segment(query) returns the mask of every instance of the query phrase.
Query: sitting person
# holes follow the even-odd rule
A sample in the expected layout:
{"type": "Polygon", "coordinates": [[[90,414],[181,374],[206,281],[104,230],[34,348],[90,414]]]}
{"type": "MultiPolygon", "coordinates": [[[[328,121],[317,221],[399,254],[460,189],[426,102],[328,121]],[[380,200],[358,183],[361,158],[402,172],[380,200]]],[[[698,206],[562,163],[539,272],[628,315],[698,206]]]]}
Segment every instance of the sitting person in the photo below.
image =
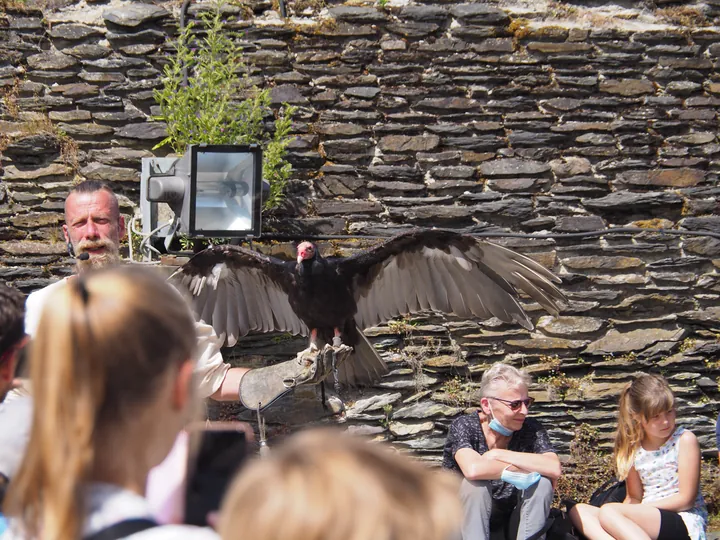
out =
{"type": "Polygon", "coordinates": [[[14,474],[24,453],[29,431],[32,405],[29,399],[23,398],[12,400],[6,399],[14,385],[16,369],[20,354],[27,341],[24,329],[24,294],[0,282],[0,535],[6,529],[6,522],[1,510],[5,493],[10,479],[14,474]]]}
{"type": "Polygon", "coordinates": [[[249,464],[239,475],[230,487],[220,512],[218,532],[223,540],[449,540],[457,533],[461,512],[453,478],[440,471],[433,471],[379,443],[373,443],[330,429],[317,429],[294,435],[283,444],[273,449],[268,457],[249,464]]]}
{"type": "Polygon", "coordinates": [[[16,368],[20,354],[28,339],[24,327],[24,318],[25,314],[24,305],[24,295],[19,291],[5,284],[0,282],[0,403],[3,402],[13,388],[16,374],[16,368]]]}
{"type": "Polygon", "coordinates": [[[156,526],[144,495],[148,471],[166,457],[178,434],[196,411],[193,352],[197,342],[193,319],[183,299],[153,270],[126,267],[87,273],[56,288],[45,303],[30,353],[30,376],[34,398],[33,420],[27,451],[7,493],[4,508],[10,519],[10,528],[2,540],[18,538],[77,539],[112,533],[111,538],[167,538],[218,539],[211,529],[178,525],[156,526]]]}
{"type": "Polygon", "coordinates": [[[631,539],[674,540],[705,540],[708,515],[700,489],[701,454],[699,444],[694,434],[677,425],[674,397],[668,383],[659,375],[641,374],[623,389],[620,396],[617,434],[615,442],[614,454],[618,478],[626,481],[627,495],[624,503],[608,503],[599,508],[584,504],[575,505],[569,513],[573,523],[589,540],[631,539]]]}
{"type": "Polygon", "coordinates": [[[463,540],[488,540],[492,531],[504,531],[507,538],[525,539],[542,530],[546,523],[553,497],[553,486],[561,474],[561,464],[545,430],[539,422],[526,416],[534,399],[528,397],[529,376],[508,364],[497,363],[484,373],[481,381],[480,398],[481,411],[459,417],[451,425],[444,449],[443,467],[463,474],[460,493],[464,508],[462,535],[463,540]]]}

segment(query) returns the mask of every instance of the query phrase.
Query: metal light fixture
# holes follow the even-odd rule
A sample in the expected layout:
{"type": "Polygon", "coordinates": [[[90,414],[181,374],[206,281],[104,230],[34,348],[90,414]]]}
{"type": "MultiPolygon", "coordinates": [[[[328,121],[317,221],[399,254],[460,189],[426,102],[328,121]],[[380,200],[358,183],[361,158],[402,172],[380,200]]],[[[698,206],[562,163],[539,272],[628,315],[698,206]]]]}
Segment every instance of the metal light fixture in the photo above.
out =
{"type": "Polygon", "coordinates": [[[189,146],[182,158],[143,158],[141,180],[141,208],[144,235],[171,236],[179,232],[191,237],[229,237],[252,238],[260,236],[261,231],[262,179],[262,148],[258,145],[215,145],[201,144],[189,146]],[[163,221],[169,207],[172,220],[169,230],[159,231],[158,222],[163,221]]]}

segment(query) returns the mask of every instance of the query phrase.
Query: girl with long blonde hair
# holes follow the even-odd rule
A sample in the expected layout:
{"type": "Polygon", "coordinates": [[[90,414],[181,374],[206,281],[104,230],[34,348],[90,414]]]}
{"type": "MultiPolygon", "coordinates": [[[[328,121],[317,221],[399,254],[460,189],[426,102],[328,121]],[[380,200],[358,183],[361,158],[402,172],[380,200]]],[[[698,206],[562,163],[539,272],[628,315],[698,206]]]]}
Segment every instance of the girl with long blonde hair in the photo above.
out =
{"type": "Polygon", "coordinates": [[[627,495],[623,503],[609,503],[599,508],[579,503],[569,512],[573,523],[590,540],[620,539],[685,540],[704,540],[707,523],[707,512],[700,488],[701,453],[698,441],[693,433],[676,425],[676,411],[673,393],[663,377],[652,374],[641,374],[622,390],[619,402],[618,428],[615,441],[614,454],[618,478],[626,481],[627,495]]]}
{"type": "Polygon", "coordinates": [[[193,319],[183,299],[154,270],[126,267],[84,274],[67,280],[46,302],[30,352],[30,373],[34,399],[33,423],[26,453],[18,474],[12,479],[4,508],[12,519],[8,538],[55,540],[87,539],[113,529],[113,538],[156,539],[164,538],[217,539],[211,530],[182,526],[155,526],[144,493],[149,470],[164,459],[180,431],[196,410],[192,358],[196,341],[193,319]]]}

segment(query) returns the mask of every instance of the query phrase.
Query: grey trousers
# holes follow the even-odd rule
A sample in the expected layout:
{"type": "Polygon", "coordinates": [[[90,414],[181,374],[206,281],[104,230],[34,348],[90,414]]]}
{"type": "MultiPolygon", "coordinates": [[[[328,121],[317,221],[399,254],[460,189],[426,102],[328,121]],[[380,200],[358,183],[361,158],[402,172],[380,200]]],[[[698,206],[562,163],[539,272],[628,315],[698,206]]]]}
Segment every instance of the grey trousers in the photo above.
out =
{"type": "MultiPolygon", "coordinates": [[[[541,530],[547,521],[553,497],[553,488],[550,479],[542,477],[539,482],[528,489],[523,491],[518,491],[518,502],[509,518],[507,538],[515,538],[519,540],[524,540],[541,530]]],[[[463,479],[459,494],[463,504],[464,513],[462,529],[462,540],[490,540],[490,520],[493,508],[492,489],[490,481],[471,481],[463,479]]]]}

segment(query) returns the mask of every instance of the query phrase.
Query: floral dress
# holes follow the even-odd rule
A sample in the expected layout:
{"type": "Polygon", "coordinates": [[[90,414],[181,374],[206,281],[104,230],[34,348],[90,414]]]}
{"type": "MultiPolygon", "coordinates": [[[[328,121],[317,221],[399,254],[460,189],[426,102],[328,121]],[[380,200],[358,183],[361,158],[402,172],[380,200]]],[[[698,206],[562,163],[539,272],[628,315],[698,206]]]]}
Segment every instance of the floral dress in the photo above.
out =
{"type": "MultiPolygon", "coordinates": [[[[640,477],[643,488],[643,503],[660,500],[679,493],[679,479],[678,468],[679,440],[685,429],[681,427],[677,427],[671,436],[659,449],[652,451],[645,450],[641,446],[636,452],[634,466],[640,477]]],[[[706,530],[708,515],[705,503],[699,487],[694,506],[690,509],[679,513],[685,524],[691,540],[706,540],[706,530]]]]}

